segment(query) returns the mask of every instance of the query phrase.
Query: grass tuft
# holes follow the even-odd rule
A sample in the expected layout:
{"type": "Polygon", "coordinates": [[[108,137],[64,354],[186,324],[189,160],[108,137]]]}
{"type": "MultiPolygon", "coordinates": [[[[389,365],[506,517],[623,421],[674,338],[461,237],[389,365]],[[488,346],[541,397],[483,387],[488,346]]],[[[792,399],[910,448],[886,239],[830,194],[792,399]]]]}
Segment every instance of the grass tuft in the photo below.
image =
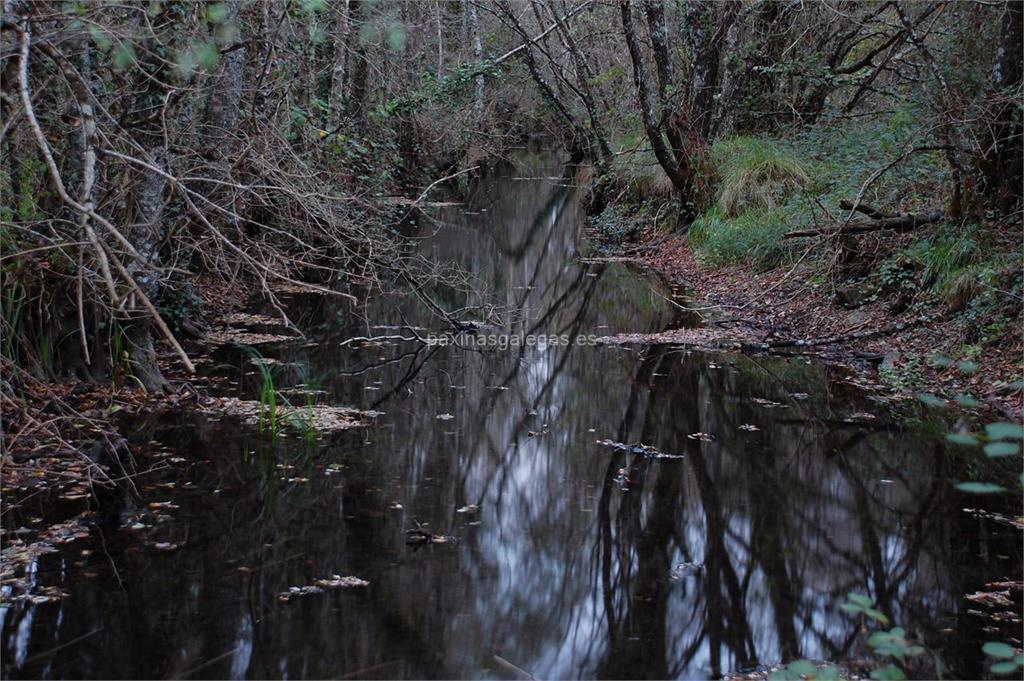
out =
{"type": "Polygon", "coordinates": [[[750,210],[765,212],[776,208],[793,192],[807,185],[810,181],[809,172],[802,162],[791,152],[773,140],[744,136],[731,138],[717,143],[711,148],[711,159],[720,177],[718,208],[725,217],[735,218],[750,210]]]}

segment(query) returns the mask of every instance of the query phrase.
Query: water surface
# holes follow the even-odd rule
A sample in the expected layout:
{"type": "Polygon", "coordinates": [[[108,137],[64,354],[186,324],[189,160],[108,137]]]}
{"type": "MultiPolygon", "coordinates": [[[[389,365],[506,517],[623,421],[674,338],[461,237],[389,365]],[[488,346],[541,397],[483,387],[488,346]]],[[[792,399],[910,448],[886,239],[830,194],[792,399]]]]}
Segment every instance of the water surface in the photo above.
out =
{"type": "MultiPolygon", "coordinates": [[[[274,439],[234,420],[187,411],[135,421],[131,436],[144,468],[148,441],[171,449],[184,460],[140,481],[142,497],[116,519],[38,562],[36,578],[71,594],[58,604],[18,605],[2,612],[3,677],[460,678],[701,678],[798,657],[845,659],[861,655],[857,622],[839,608],[850,590],[871,594],[890,618],[937,650],[960,676],[980,676],[984,620],[969,614],[964,596],[994,579],[1019,575],[1020,535],[962,510],[980,501],[957,493],[950,483],[964,465],[963,454],[946,450],[942,423],[916,409],[881,403],[856,386],[845,371],[809,360],[682,352],[665,346],[633,349],[572,344],[485,351],[397,342],[341,347],[351,337],[393,334],[405,323],[437,330],[442,325],[408,289],[354,311],[327,297],[295,296],[288,309],[312,342],[266,350],[287,364],[274,368],[277,387],[312,386],[319,402],[380,410],[374,426],[314,443],[296,435],[274,439]],[[277,594],[334,574],[358,576],[371,584],[280,602],[277,594]],[[410,547],[405,530],[421,527],[453,541],[410,547]],[[149,504],[173,502],[159,523],[149,504]],[[598,441],[648,445],[643,454],[598,441]],[[144,510],[142,530],[128,528],[144,510]]],[[[474,183],[468,206],[438,209],[414,231],[417,251],[435,263],[459,263],[477,293],[452,285],[425,288],[432,301],[464,319],[485,319],[480,303],[491,303],[502,321],[493,333],[576,335],[660,331],[682,322],[656,283],[620,264],[581,264],[583,221],[577,198],[556,160],[532,159],[474,183]]],[[[209,372],[237,382],[220,389],[252,398],[259,382],[244,352],[221,352],[209,372]]],[[[19,527],[34,511],[29,504],[5,517],[5,528],[19,527]]]]}

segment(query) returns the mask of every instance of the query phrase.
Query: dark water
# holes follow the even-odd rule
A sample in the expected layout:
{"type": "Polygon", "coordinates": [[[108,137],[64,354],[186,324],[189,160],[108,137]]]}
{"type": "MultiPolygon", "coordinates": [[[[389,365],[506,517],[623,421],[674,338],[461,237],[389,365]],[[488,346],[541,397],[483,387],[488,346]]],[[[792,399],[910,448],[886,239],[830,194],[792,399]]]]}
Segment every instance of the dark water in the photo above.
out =
{"type": "MultiPolygon", "coordinates": [[[[876,402],[833,367],[801,360],[571,345],[483,352],[395,343],[356,349],[338,345],[351,336],[393,333],[404,321],[439,328],[412,294],[379,297],[360,316],[326,297],[296,297],[290,311],[316,344],[265,352],[291,363],[275,370],[278,388],[301,383],[322,390],[319,401],[385,411],[374,426],[313,444],[298,436],[273,439],[250,426],[191,412],[143,419],[131,427],[137,452],[154,440],[186,460],[144,478],[138,512],[153,502],[174,502],[163,523],[143,514],[143,529],[96,524],[91,535],[38,560],[38,583],[59,585],[71,595],[62,602],[1,610],[4,677],[523,678],[523,670],[539,678],[707,678],[732,670],[796,658],[849,659],[863,655],[858,622],[839,608],[850,590],[871,594],[890,618],[939,652],[957,676],[981,676],[980,643],[994,636],[963,597],[989,581],[1019,575],[1020,535],[961,509],[980,504],[951,487],[966,461],[943,444],[943,424],[914,410],[876,402]],[[279,602],[278,593],[334,574],[359,576],[371,584],[279,602]],[[417,547],[406,545],[406,531],[418,525],[456,541],[417,547]],[[651,445],[678,458],[656,458],[597,444],[602,440],[651,445]]],[[[507,333],[592,334],[660,331],[678,322],[654,283],[620,265],[580,265],[582,216],[572,189],[553,179],[563,172],[553,161],[535,160],[475,186],[469,210],[442,209],[420,227],[419,251],[436,263],[459,262],[485,294],[466,295],[455,286],[430,289],[432,298],[448,310],[496,301],[507,333]]],[[[255,397],[256,380],[243,354],[226,353],[212,372],[240,381],[239,394],[255,397]]],[[[5,517],[5,528],[19,527],[34,512],[30,503],[5,517]]]]}

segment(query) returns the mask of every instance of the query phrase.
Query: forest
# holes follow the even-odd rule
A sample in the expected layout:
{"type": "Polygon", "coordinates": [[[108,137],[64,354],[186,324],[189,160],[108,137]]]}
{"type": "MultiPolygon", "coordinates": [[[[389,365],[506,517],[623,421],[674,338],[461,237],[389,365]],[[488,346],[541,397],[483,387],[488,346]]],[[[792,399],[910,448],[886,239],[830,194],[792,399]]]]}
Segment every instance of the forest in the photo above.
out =
{"type": "Polygon", "coordinates": [[[1024,3],[1010,0],[3,0],[0,57],[0,665],[1,678],[657,678],[798,679],[1019,678],[1024,668],[1024,427],[1024,3]]]}

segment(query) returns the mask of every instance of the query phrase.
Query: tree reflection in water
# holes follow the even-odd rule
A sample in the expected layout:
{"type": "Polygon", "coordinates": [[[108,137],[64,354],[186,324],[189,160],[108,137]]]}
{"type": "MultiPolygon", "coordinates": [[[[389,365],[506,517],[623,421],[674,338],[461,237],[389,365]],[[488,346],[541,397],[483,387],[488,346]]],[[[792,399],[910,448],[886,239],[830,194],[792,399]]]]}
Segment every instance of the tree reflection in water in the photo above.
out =
{"type": "MultiPolygon", "coordinates": [[[[384,410],[376,427],[312,446],[295,437],[271,442],[248,429],[193,414],[149,418],[136,425],[135,442],[168,442],[192,463],[153,476],[138,506],[169,499],[179,506],[172,519],[140,532],[98,525],[92,537],[39,560],[38,579],[71,594],[54,606],[19,604],[3,613],[4,676],[369,677],[392,678],[508,677],[511,663],[541,678],[694,678],[801,656],[840,659],[859,655],[858,623],[838,608],[850,590],[872,594],[886,614],[942,653],[960,676],[980,675],[978,622],[966,615],[962,595],[992,578],[1019,575],[1020,538],[962,513],[963,500],[948,483],[964,463],[945,450],[938,427],[892,419],[827,364],[649,348],[639,351],[573,345],[480,351],[405,344],[351,348],[339,342],[381,326],[437,324],[409,290],[379,297],[356,315],[323,298],[296,301],[292,312],[317,345],[279,349],[278,385],[316,385],[328,402],[384,410]],[[277,593],[331,574],[355,574],[371,586],[279,603],[277,593]],[[403,532],[417,523],[459,541],[409,548],[403,532]],[[654,458],[596,444],[603,439],[648,445],[683,458],[654,458]],[[182,545],[171,553],[152,549],[162,540],[182,545]],[[478,513],[456,512],[470,503],[478,513]]],[[[477,285],[473,290],[437,286],[430,295],[450,310],[490,305],[500,333],[603,334],[658,331],[679,322],[650,283],[619,265],[581,265],[577,250],[583,223],[573,190],[560,182],[513,180],[499,174],[477,183],[468,211],[442,210],[416,250],[439,263],[457,262],[477,285]]],[[[255,389],[243,354],[218,355],[247,396],[255,389]]],[[[540,159],[519,174],[558,175],[550,159],[540,159]]],[[[7,529],[25,521],[16,513],[4,519],[7,529]]]]}

